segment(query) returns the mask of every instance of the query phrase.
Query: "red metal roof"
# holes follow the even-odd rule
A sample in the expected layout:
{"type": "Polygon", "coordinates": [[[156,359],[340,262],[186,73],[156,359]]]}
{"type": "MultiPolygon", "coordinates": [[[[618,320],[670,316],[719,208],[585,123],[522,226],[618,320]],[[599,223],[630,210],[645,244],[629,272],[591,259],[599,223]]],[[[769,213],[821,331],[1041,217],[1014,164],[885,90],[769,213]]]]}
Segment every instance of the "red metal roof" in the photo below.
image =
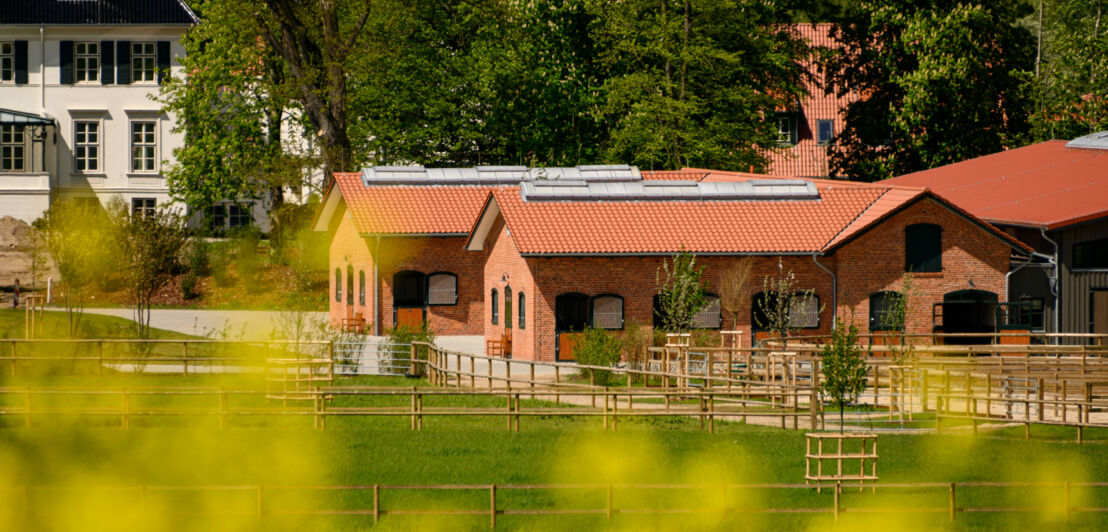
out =
{"type": "MultiPolygon", "coordinates": [[[[814,56],[805,62],[805,67],[812,76],[807,88],[808,94],[799,100],[798,142],[793,146],[766,154],[770,160],[766,173],[777,176],[825,177],[830,175],[828,147],[817,142],[817,128],[819,120],[833,120],[833,134],[839,134],[844,127],[845,119],[842,113],[848,104],[858,99],[856,94],[850,93],[842,97],[825,93],[825,79],[814,56]]],[[[795,34],[808,41],[810,46],[824,48],[837,48],[841,45],[829,36],[833,24],[821,23],[817,24],[793,24],[792,28],[795,34]]]]}
{"type": "MultiPolygon", "coordinates": [[[[505,187],[491,193],[512,234],[515,243],[521,254],[634,254],[671,253],[683,250],[699,253],[809,253],[824,251],[861,217],[881,218],[912,199],[910,195],[896,196],[900,201],[880,201],[890,189],[885,186],[819,186],[820,200],[687,201],[523,201],[517,188],[505,187]]],[[[916,195],[924,194],[926,190],[916,189],[916,195]]]]}
{"type": "Polygon", "coordinates": [[[364,186],[361,173],[335,173],[335,181],[353,217],[360,234],[467,234],[473,221],[479,214],[487,196],[496,187],[478,186],[364,186]]]}
{"type": "Polygon", "coordinates": [[[976,216],[994,223],[1055,229],[1076,223],[1108,216],[1108,150],[1065,148],[1065,141],[1048,141],[886,180],[881,184],[917,186],[925,186],[976,216]]]}

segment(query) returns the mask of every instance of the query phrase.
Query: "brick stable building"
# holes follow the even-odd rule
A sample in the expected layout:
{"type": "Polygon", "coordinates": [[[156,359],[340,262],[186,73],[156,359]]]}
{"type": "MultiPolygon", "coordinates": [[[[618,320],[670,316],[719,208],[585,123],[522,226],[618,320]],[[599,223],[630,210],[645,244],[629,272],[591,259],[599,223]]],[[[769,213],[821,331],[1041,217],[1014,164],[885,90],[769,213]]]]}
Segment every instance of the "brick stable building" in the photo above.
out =
{"type": "Polygon", "coordinates": [[[853,319],[864,333],[875,329],[907,270],[912,270],[920,296],[908,318],[908,332],[976,330],[997,323],[973,317],[996,308],[1012,255],[1030,251],[1022,243],[923,188],[813,180],[781,180],[746,174],[690,169],[657,175],[626,167],[586,167],[567,169],[486,168],[438,170],[374,168],[360,174],[340,174],[325,200],[315,229],[331,231],[331,315],[337,325],[359,315],[381,331],[398,324],[416,325],[424,322],[438,334],[482,334],[492,341],[512,329],[512,356],[524,359],[572,359],[572,337],[585,326],[622,330],[631,321],[651,327],[657,270],[666,258],[682,250],[696,253],[711,292],[740,260],[753,262],[750,299],[737,312],[721,310],[718,298],[696,317],[700,326],[742,330],[757,336],[756,305],[763,278],[777,275],[779,268],[795,273],[799,289],[813,289],[816,299],[795,310],[794,324],[812,333],[828,333],[834,319],[853,319]],[[934,321],[933,303],[945,303],[946,324],[934,321]]]}

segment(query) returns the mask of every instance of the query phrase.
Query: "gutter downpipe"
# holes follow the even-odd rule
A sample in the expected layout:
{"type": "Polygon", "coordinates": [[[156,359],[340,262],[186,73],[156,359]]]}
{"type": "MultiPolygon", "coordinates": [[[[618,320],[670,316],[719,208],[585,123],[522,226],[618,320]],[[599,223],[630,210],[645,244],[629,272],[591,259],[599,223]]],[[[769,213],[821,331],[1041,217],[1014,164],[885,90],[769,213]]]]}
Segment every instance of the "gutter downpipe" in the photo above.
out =
{"type": "MultiPolygon", "coordinates": [[[[1060,328],[1059,317],[1060,313],[1059,300],[1059,294],[1061,281],[1060,277],[1059,256],[1059,247],[1056,241],[1050,239],[1047,235],[1045,227],[1040,227],[1041,236],[1054,246],[1054,253],[1051,262],[1054,268],[1054,282],[1051,287],[1054,305],[1053,320],[1054,334],[1060,333],[1060,328]]],[[[1051,339],[1051,344],[1058,344],[1058,337],[1056,336],[1051,339]]]]}
{"type": "MultiPolygon", "coordinates": [[[[41,63],[40,72],[40,114],[46,117],[45,104],[45,33],[44,25],[40,25],[40,59],[41,63]]],[[[45,152],[45,142],[43,148],[45,152]]]]}
{"type": "Polygon", "coordinates": [[[374,307],[373,305],[374,333],[375,336],[380,336],[380,321],[379,317],[380,289],[378,265],[379,259],[380,235],[377,234],[373,258],[374,307]]]}
{"type": "Polygon", "coordinates": [[[812,254],[812,259],[815,265],[830,275],[832,279],[832,327],[837,326],[837,274],[832,272],[817,260],[817,255],[814,251],[812,254]]]}

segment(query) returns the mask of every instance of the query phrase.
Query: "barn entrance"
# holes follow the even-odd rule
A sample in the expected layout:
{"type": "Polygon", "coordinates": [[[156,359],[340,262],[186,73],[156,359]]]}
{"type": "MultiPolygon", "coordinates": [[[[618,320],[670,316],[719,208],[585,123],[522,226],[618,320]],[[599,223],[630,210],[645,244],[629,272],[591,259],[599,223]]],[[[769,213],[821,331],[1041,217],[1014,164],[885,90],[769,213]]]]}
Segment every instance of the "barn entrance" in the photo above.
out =
{"type": "MultiPolygon", "coordinates": [[[[1108,334],[1108,288],[1099,288],[1090,291],[1090,332],[1096,334],[1108,334]]],[[[1101,338],[1096,341],[1101,345],[1108,345],[1108,339],[1101,338]]]]}
{"type": "Polygon", "coordinates": [[[936,332],[949,333],[983,333],[985,336],[970,336],[945,339],[946,344],[975,345],[991,343],[991,334],[997,330],[997,312],[998,296],[994,293],[982,290],[961,290],[944,294],[942,303],[936,303],[933,312],[933,325],[936,332]]]}
{"type": "Polygon", "coordinates": [[[589,324],[589,298],[585,294],[577,293],[567,293],[555,297],[555,304],[556,360],[563,361],[576,361],[575,351],[576,347],[583,339],[585,330],[589,324]]]}
{"type": "Polygon", "coordinates": [[[401,271],[393,275],[393,291],[394,327],[403,327],[413,331],[422,329],[426,320],[426,277],[423,273],[415,271],[401,271]]]}

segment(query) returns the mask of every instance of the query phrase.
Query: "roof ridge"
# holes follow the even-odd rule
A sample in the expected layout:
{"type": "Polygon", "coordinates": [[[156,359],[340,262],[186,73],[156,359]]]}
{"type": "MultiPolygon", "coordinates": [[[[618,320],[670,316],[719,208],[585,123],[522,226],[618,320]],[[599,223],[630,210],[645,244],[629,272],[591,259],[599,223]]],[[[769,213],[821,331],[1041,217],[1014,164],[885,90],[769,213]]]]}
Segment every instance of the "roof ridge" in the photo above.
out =
{"type": "Polygon", "coordinates": [[[824,251],[831,243],[837,241],[842,234],[849,228],[860,218],[876,205],[876,203],[886,196],[890,192],[887,188],[871,201],[871,202],[866,208],[861,210],[856,216],[849,221],[834,235],[820,247],[820,251],[824,251]]]}

